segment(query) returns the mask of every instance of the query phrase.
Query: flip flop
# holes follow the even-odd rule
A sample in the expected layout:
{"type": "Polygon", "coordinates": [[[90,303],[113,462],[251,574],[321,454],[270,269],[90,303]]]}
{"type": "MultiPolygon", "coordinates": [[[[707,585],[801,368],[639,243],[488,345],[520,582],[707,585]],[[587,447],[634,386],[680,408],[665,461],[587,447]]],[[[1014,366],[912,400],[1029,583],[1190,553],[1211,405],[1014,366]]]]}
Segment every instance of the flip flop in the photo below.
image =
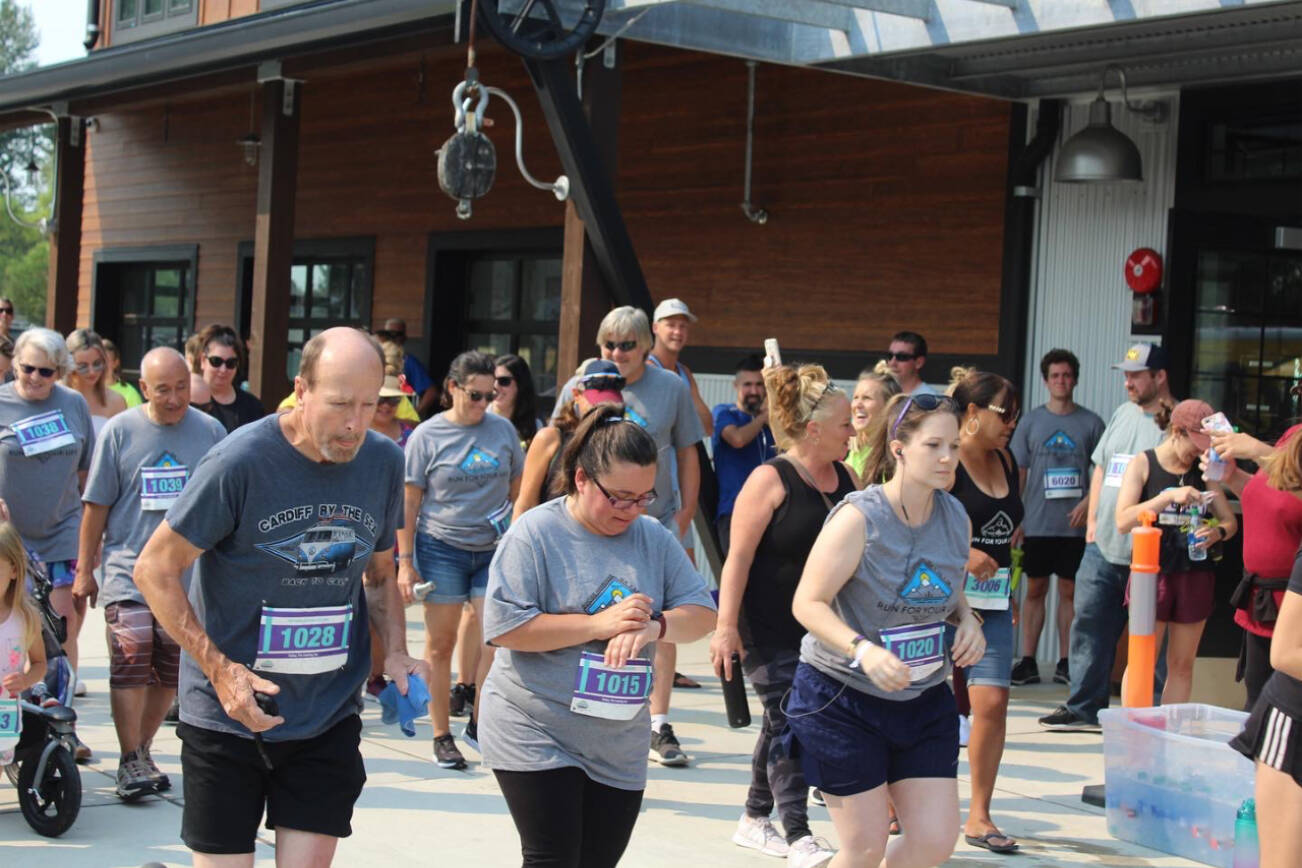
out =
{"type": "Polygon", "coordinates": [[[686,676],[675,671],[673,682],[673,687],[680,688],[696,689],[701,687],[701,684],[686,676]]]}
{"type": "Polygon", "coordinates": [[[990,851],[999,854],[1013,853],[1019,851],[1019,844],[1008,836],[997,830],[980,836],[963,835],[968,845],[990,851]],[[1000,845],[991,843],[991,839],[1003,839],[1011,843],[1000,845]]]}

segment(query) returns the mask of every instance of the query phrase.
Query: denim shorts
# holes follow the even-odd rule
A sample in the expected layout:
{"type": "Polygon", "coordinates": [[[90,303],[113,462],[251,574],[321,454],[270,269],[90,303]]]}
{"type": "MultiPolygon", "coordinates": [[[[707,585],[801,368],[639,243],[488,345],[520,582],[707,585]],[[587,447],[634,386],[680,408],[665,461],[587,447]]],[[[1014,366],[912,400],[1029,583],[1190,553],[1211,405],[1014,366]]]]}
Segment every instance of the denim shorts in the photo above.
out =
{"type": "MultiPolygon", "coordinates": [[[[978,610],[984,621],[982,628],[986,643],[984,655],[978,663],[963,670],[969,686],[988,686],[1010,688],[1014,649],[1014,632],[1011,609],[1003,610],[984,610],[978,610]]],[[[951,625],[947,629],[947,643],[952,647],[955,629],[951,625]]]]}
{"type": "Polygon", "coordinates": [[[472,598],[484,598],[488,579],[488,570],[494,551],[475,552],[464,550],[444,542],[429,534],[418,532],[416,536],[415,551],[416,567],[423,581],[434,583],[434,589],[425,599],[426,604],[461,604],[472,598]]]}
{"type": "Polygon", "coordinates": [[[956,778],[958,760],[958,727],[956,702],[948,684],[941,683],[908,700],[883,699],[841,684],[808,664],[799,663],[784,707],[788,730],[780,737],[789,755],[800,760],[807,783],[833,795],[848,796],[874,789],[882,784],[913,778],[956,778]]]}

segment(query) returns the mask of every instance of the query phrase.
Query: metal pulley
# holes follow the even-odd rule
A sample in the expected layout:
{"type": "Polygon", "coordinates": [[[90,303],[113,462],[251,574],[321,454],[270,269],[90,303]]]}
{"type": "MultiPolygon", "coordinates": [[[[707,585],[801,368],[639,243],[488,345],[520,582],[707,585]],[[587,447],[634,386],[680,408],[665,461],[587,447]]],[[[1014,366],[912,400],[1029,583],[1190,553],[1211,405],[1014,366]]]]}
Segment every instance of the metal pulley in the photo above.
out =
{"type": "Polygon", "coordinates": [[[472,215],[472,201],[483,196],[490,190],[495,178],[496,166],[496,150],[490,139],[482,132],[485,122],[484,114],[491,94],[500,97],[511,109],[516,121],[515,154],[517,165],[526,181],[537,188],[551,191],[560,202],[568,198],[569,186],[568,178],[562,174],[552,184],[536,180],[524,166],[522,154],[522,120],[518,107],[509,95],[497,88],[484,86],[478,82],[476,70],[472,67],[467,72],[467,78],[453,89],[452,100],[455,112],[454,123],[457,131],[437,151],[437,174],[440,187],[449,196],[458,201],[456,212],[460,219],[469,219],[472,215]]]}
{"type": "Polygon", "coordinates": [[[469,219],[472,213],[472,200],[483,196],[491,189],[496,173],[496,151],[490,139],[480,131],[489,97],[485,89],[475,85],[479,93],[478,105],[471,111],[473,99],[464,96],[468,82],[461,82],[454,91],[453,100],[456,111],[456,131],[437,151],[437,175],[440,188],[452,198],[458,200],[456,215],[462,219],[469,219]]]}

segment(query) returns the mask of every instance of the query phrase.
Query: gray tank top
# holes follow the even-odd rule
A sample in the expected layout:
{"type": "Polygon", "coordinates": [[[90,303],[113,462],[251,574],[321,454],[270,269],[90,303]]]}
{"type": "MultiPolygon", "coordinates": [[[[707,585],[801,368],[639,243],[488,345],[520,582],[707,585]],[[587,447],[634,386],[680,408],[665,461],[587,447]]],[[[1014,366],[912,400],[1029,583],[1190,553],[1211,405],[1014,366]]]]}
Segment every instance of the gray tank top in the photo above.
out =
{"type": "Polygon", "coordinates": [[[893,511],[880,484],[849,495],[829,514],[829,518],[843,508],[856,508],[865,520],[867,539],[857,570],[831,603],[839,618],[874,644],[886,646],[909,664],[916,680],[900,692],[883,692],[845,656],[843,648],[830,649],[808,632],[801,643],[801,660],[850,687],[876,697],[900,701],[909,700],[945,680],[951,667],[942,624],[957,606],[969,550],[968,518],[960,502],[945,491],[935,491],[931,518],[921,527],[910,529],[893,511]]]}

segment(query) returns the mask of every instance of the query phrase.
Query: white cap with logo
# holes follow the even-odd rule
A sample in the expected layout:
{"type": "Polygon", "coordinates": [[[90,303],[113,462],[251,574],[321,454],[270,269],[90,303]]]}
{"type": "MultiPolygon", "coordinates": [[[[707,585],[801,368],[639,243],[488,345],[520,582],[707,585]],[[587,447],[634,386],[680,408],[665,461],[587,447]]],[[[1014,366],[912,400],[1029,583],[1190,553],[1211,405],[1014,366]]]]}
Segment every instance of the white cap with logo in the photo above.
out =
{"type": "Polygon", "coordinates": [[[686,303],[677,298],[669,298],[659,303],[655,309],[652,321],[656,322],[666,318],[679,315],[687,317],[691,322],[696,322],[698,318],[692,313],[686,303]]]}

